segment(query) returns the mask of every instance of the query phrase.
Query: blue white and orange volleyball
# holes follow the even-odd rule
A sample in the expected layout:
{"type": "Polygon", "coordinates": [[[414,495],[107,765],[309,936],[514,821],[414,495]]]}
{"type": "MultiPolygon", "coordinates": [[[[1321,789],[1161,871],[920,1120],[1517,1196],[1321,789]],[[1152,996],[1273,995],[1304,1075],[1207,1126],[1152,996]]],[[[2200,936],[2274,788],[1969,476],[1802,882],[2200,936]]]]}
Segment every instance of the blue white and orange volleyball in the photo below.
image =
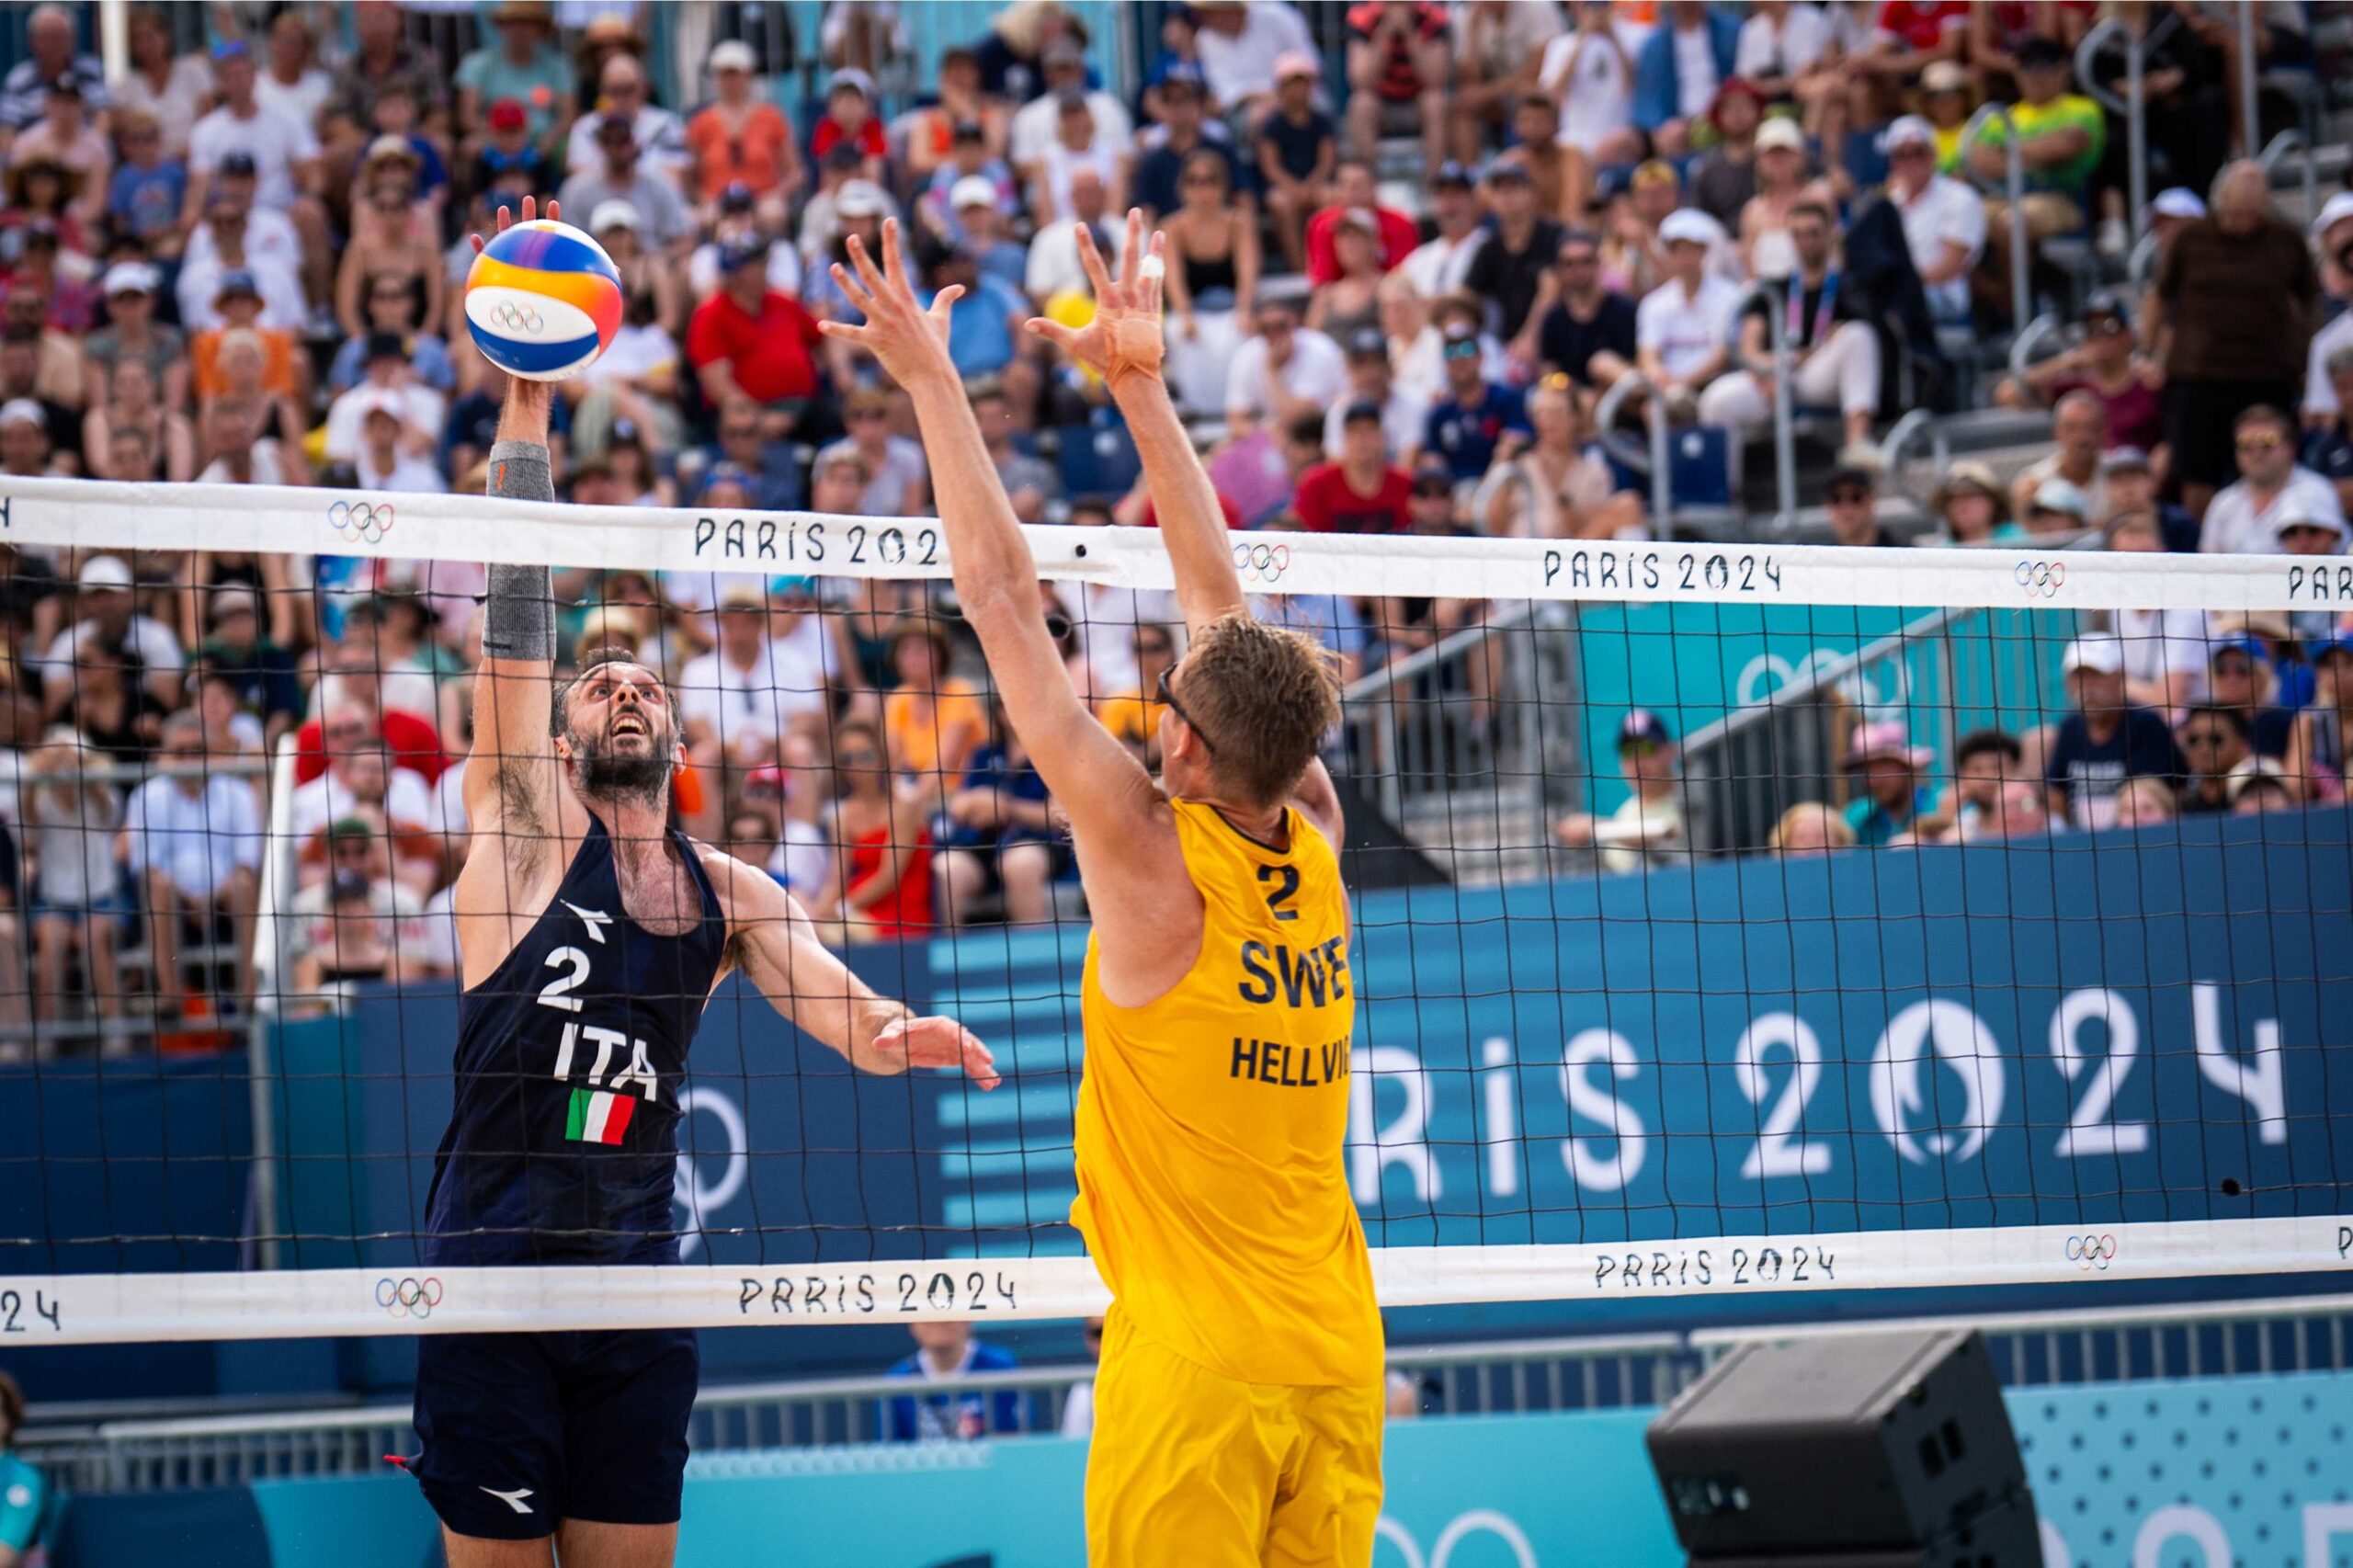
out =
{"type": "Polygon", "coordinates": [[[604,249],[586,233],[557,221],[542,219],[518,222],[486,242],[467,277],[464,307],[472,336],[485,358],[510,375],[535,381],[560,381],[580,374],[613,342],[623,315],[624,296],[617,267],[604,249]]]}

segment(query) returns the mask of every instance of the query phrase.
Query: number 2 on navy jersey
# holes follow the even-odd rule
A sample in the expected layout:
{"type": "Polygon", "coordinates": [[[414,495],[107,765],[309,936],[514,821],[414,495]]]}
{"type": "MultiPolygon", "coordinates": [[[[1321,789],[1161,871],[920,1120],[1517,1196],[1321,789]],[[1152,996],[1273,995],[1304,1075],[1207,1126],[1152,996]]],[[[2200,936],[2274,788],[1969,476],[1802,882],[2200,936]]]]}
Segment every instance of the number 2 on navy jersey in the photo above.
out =
{"type": "Polygon", "coordinates": [[[1267,892],[1267,901],[1269,909],[1279,921],[1290,921],[1298,919],[1298,910],[1285,907],[1300,890],[1301,875],[1296,867],[1289,864],[1263,864],[1257,868],[1257,879],[1263,883],[1271,882],[1275,884],[1267,892]]]}
{"type": "Polygon", "coordinates": [[[590,976],[590,959],[580,948],[568,946],[551,951],[545,961],[546,967],[556,969],[569,967],[570,973],[557,975],[542,987],[539,998],[540,1005],[573,1013],[580,1012],[584,1005],[582,999],[570,994],[587,982],[590,976]]]}
{"type": "MultiPolygon", "coordinates": [[[[583,1039],[597,1047],[597,1055],[587,1075],[591,1086],[607,1087],[607,1074],[619,1047],[628,1047],[629,1059],[608,1086],[618,1088],[633,1081],[641,1085],[647,1101],[658,1097],[658,1075],[652,1065],[644,1040],[634,1040],[620,1030],[566,1023],[551,1076],[562,1082],[571,1079],[577,1049],[583,1039]]],[[[538,998],[540,1005],[575,1014],[583,1010],[584,999],[572,994],[590,979],[591,960],[582,949],[567,946],[550,952],[544,965],[562,971],[544,984],[538,998]]]]}

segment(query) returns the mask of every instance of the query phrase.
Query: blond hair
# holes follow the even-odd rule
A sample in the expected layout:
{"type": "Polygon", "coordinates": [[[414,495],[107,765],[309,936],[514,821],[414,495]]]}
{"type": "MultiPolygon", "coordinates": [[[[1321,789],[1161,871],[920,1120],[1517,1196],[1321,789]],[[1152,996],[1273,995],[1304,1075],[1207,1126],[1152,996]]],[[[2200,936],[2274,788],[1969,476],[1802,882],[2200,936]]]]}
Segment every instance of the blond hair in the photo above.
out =
{"type": "Polygon", "coordinates": [[[1333,660],[1318,642],[1300,633],[1260,622],[1244,610],[1212,622],[1194,636],[1184,661],[1180,699],[1210,747],[1211,769],[1254,806],[1271,806],[1287,801],[1341,716],[1338,678],[1333,660]]]}

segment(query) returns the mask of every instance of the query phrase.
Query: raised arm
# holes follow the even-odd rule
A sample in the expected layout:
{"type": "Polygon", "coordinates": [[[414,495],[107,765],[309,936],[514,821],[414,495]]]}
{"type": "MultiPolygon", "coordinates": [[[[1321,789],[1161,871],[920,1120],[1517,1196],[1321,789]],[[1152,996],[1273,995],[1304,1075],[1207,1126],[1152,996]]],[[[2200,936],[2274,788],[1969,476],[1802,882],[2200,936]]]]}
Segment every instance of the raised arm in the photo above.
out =
{"type": "MultiPolygon", "coordinates": [[[[489,569],[480,664],[473,685],[474,744],[464,768],[463,791],[477,845],[498,838],[510,870],[532,861],[553,831],[557,781],[551,735],[553,673],[558,634],[551,569],[544,565],[492,564],[489,569]]],[[[551,384],[510,376],[489,461],[488,495],[534,501],[554,500],[548,441],[552,401],[551,384]]],[[[524,222],[536,216],[531,197],[521,203],[524,222]]],[[[502,233],[511,222],[503,206],[497,216],[502,233]]],[[[551,200],[547,216],[556,218],[559,206],[551,200]]]]}
{"type": "MultiPolygon", "coordinates": [[[[1172,813],[1140,761],[1096,720],[1073,687],[1066,666],[1047,629],[1036,565],[947,350],[949,311],[960,289],[942,289],[927,312],[916,302],[901,261],[896,221],[885,222],[881,268],[854,236],[847,245],[855,274],[836,264],[832,275],[867,318],[863,325],[827,321],[826,335],[866,349],[909,392],[928,458],[959,604],[981,643],[1006,710],[1051,791],[1070,814],[1079,865],[1106,960],[1122,971],[1151,968],[1188,940],[1197,948],[1199,937],[1171,908],[1172,886],[1188,886],[1172,813]]],[[[1159,329],[1151,328],[1156,363],[1159,329]]]]}
{"type": "MultiPolygon", "coordinates": [[[[1095,319],[1083,331],[1041,319],[1029,324],[1102,378],[1124,416],[1141,459],[1142,485],[1154,501],[1188,630],[1195,632],[1225,617],[1252,614],[1234,565],[1231,538],[1215,487],[1175,408],[1162,372],[1161,290],[1165,236],[1156,232],[1145,246],[1141,211],[1129,211],[1122,278],[1112,278],[1087,230],[1079,229],[1080,254],[1098,302],[1095,319]]],[[[1336,846],[1342,840],[1341,811],[1329,775],[1318,760],[1302,780],[1295,802],[1336,846]]]]}
{"type": "Polygon", "coordinates": [[[988,1047],[950,1017],[917,1015],[906,1004],[881,996],[822,945],[810,920],[789,892],[766,873],[708,846],[701,847],[702,863],[729,916],[729,959],[780,1015],[864,1073],[892,1075],[918,1067],[960,1068],[983,1089],[995,1089],[1000,1080],[988,1047]]]}

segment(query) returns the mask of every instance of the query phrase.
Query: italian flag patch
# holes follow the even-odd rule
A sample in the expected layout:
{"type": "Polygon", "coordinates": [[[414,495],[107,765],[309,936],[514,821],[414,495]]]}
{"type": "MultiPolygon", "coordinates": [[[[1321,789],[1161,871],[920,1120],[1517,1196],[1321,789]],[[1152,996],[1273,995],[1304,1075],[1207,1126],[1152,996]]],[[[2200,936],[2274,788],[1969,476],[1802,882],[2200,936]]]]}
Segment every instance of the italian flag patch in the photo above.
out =
{"type": "Polygon", "coordinates": [[[575,1087],[571,1094],[565,1139],[616,1146],[622,1142],[636,1103],[635,1096],[575,1087]]]}

